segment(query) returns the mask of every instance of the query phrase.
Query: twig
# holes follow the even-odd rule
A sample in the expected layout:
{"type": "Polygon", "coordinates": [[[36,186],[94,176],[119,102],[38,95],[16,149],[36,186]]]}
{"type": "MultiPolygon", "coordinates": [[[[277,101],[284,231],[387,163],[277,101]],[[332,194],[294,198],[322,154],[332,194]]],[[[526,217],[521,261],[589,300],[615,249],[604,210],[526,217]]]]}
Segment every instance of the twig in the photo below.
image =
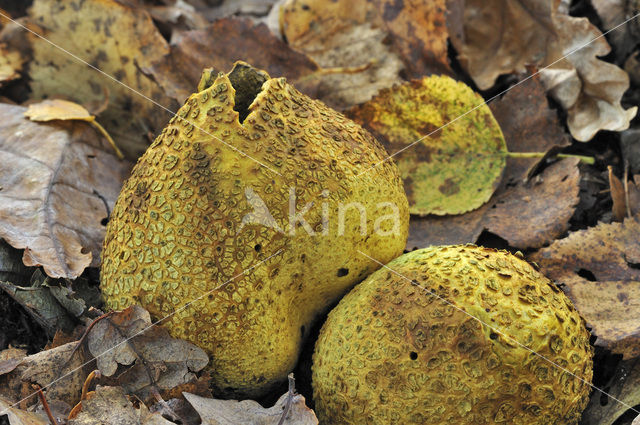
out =
{"type": "Polygon", "coordinates": [[[96,323],[112,315],[114,313],[113,311],[104,314],[93,320],[91,324],[86,329],[71,353],[69,357],[61,367],[59,373],[63,373],[62,372],[72,359],[74,355],[84,341],[87,337],[90,330],[94,327],[96,323]]]}
{"type": "Polygon", "coordinates": [[[88,395],[88,389],[94,378],[98,378],[98,380],[102,376],[100,371],[96,369],[89,374],[85,380],[82,389],[81,397],[79,402],[72,408],[68,415],[68,420],[74,419],[82,409],[82,401],[86,400],[88,395]]]}
{"type": "Polygon", "coordinates": [[[43,407],[52,425],[58,425],[58,423],[52,413],[40,386],[41,385],[35,384],[31,386],[36,390],[39,397],[43,405],[43,407]]]}
{"type": "Polygon", "coordinates": [[[623,180],[624,194],[625,202],[627,217],[631,217],[632,216],[629,197],[628,176],[628,172],[629,164],[627,160],[625,158],[624,163],[624,168],[623,177],[622,182],[623,180]]]}
{"type": "Polygon", "coordinates": [[[277,425],[283,425],[286,418],[289,413],[293,399],[295,395],[295,379],[293,373],[290,373],[288,376],[289,389],[284,411],[277,425]]]}

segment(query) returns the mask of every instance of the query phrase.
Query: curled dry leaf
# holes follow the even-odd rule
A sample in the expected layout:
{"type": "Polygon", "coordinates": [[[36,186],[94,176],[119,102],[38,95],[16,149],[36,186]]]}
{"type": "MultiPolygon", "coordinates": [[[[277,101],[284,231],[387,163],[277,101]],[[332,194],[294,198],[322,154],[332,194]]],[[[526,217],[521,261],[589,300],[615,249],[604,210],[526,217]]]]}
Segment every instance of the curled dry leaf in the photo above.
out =
{"type": "Polygon", "coordinates": [[[248,425],[317,425],[318,421],[314,412],[305,405],[305,398],[301,395],[296,394],[292,396],[289,412],[284,421],[280,422],[290,395],[287,393],[280,397],[274,406],[270,408],[264,408],[258,403],[252,400],[222,400],[205,398],[186,392],[182,394],[198,413],[202,420],[202,425],[235,425],[239,424],[248,425]]]}
{"type": "Polygon", "coordinates": [[[490,88],[500,74],[525,73],[527,64],[538,63],[542,58],[548,45],[557,37],[552,20],[552,0],[465,0],[462,14],[453,16],[448,22],[449,30],[452,34],[451,41],[458,54],[458,60],[481,90],[490,88]]]}
{"type": "Polygon", "coordinates": [[[283,76],[294,82],[318,70],[317,65],[305,55],[293,50],[270,32],[264,24],[255,24],[249,19],[226,18],[216,21],[204,29],[175,33],[169,53],[143,70],[156,80],[167,94],[182,104],[198,85],[204,68],[212,67],[220,71],[230,69],[234,62],[238,60],[246,61],[274,76],[283,76]]]}
{"type": "Polygon", "coordinates": [[[640,270],[637,266],[640,262],[640,224],[639,217],[625,219],[623,223],[600,224],[593,228],[575,232],[532,255],[529,260],[537,262],[545,275],[566,287],[566,292],[598,338],[595,343],[628,358],[640,356],[640,270]]]}
{"type": "Polygon", "coordinates": [[[585,18],[571,17],[558,10],[559,0],[512,1],[508,0],[474,0],[465,2],[464,13],[459,16],[454,14],[448,23],[453,34],[452,41],[458,52],[461,63],[481,89],[490,88],[499,74],[525,71],[524,65],[531,64],[550,68],[540,70],[542,80],[550,94],[567,110],[569,130],[575,139],[588,142],[599,130],[619,131],[628,128],[630,120],[636,115],[636,106],[625,111],[620,104],[620,99],[629,85],[629,78],[623,70],[598,58],[609,54],[610,47],[600,31],[585,18]]]}
{"type": "Polygon", "coordinates": [[[170,337],[167,330],[161,327],[152,325],[149,313],[139,306],[132,306],[98,322],[88,336],[88,349],[96,358],[98,367],[104,376],[110,377],[115,374],[119,366],[130,366],[116,376],[117,382],[125,388],[128,393],[137,393],[145,400],[154,386],[160,389],[169,389],[195,379],[195,372],[204,368],[208,362],[208,357],[203,350],[188,342],[170,337]]]}
{"type": "Polygon", "coordinates": [[[110,386],[97,386],[95,391],[89,394],[87,398],[81,402],[82,406],[80,412],[73,418],[68,421],[69,425],[100,425],[107,424],[130,425],[168,425],[174,423],[164,419],[159,413],[150,413],[146,406],[140,402],[136,408],[133,404],[127,397],[123,388],[110,386]]]}
{"type": "Polygon", "coordinates": [[[6,415],[9,425],[50,425],[49,419],[45,415],[24,411],[12,406],[13,404],[11,401],[0,396],[0,419],[6,415]]]}
{"type": "Polygon", "coordinates": [[[586,18],[576,18],[556,12],[554,22],[558,35],[558,41],[548,48],[549,53],[545,61],[550,67],[541,71],[540,75],[548,91],[562,106],[568,112],[567,123],[572,136],[579,141],[589,141],[600,130],[618,131],[627,129],[631,120],[636,115],[637,106],[624,110],[620,103],[623,94],[629,86],[629,78],[626,72],[614,65],[597,59],[610,53],[610,47],[600,31],[586,18]]]}
{"type": "MultiPolygon", "coordinates": [[[[588,405],[581,417],[580,425],[611,425],[615,423],[622,423],[616,421],[628,410],[628,406],[637,406],[640,402],[640,358],[633,358],[620,363],[612,375],[606,387],[607,396],[598,391],[593,391],[588,405]]],[[[637,419],[632,424],[636,425],[637,419]]]]}
{"type": "Polygon", "coordinates": [[[481,96],[464,84],[445,76],[431,76],[383,90],[371,101],[347,111],[347,115],[372,132],[383,145],[399,167],[412,214],[424,215],[429,214],[441,215],[462,213],[478,208],[489,199],[499,184],[506,160],[506,144],[499,126],[481,96]]]}
{"type": "Polygon", "coordinates": [[[78,103],[85,104],[102,100],[104,96],[103,87],[108,88],[110,104],[99,118],[120,147],[131,157],[135,158],[146,149],[149,141],[147,135],[160,129],[172,115],[155,104],[151,100],[170,109],[176,107],[155,82],[140,72],[140,68],[146,67],[168,53],[168,46],[145,10],[138,8],[132,8],[114,0],[86,0],[72,7],[63,0],[35,0],[29,11],[29,20],[40,27],[39,32],[44,37],[124,84],[120,84],[57,49],[47,42],[34,36],[30,36],[33,53],[33,59],[28,67],[33,99],[51,97],[69,97],[78,103]]]}
{"type": "MultiPolygon", "coordinates": [[[[552,241],[566,231],[578,200],[579,184],[579,174],[576,160],[564,160],[546,169],[535,179],[528,180],[529,171],[535,168],[540,159],[508,157],[502,182],[491,199],[477,210],[462,215],[441,217],[429,216],[423,218],[412,217],[410,224],[410,233],[407,249],[435,245],[475,242],[484,229],[490,230],[508,241],[510,245],[521,249],[541,246],[552,241]],[[519,214],[513,213],[515,206],[519,214]]],[[[502,99],[490,103],[493,113],[503,131],[509,152],[543,152],[569,145],[568,139],[559,124],[555,112],[549,109],[543,85],[536,79],[512,88],[502,99]]]]}
{"type": "Polygon", "coordinates": [[[77,278],[86,267],[99,265],[101,246],[104,235],[104,226],[101,221],[106,219],[117,197],[123,180],[128,176],[131,164],[120,161],[102,147],[97,134],[86,123],[65,123],[41,124],[28,121],[23,115],[26,109],[19,106],[0,104],[0,116],[4,117],[0,125],[0,150],[4,159],[0,164],[0,236],[16,248],[25,249],[23,260],[27,266],[42,265],[49,276],[56,277],[77,278]]]}

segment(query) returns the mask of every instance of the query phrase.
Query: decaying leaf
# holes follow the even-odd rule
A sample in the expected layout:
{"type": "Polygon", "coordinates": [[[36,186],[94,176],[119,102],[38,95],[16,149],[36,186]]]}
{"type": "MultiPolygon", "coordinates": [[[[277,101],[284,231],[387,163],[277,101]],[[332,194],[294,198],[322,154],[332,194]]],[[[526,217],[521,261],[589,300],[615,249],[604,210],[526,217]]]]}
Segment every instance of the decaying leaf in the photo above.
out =
{"type": "Polygon", "coordinates": [[[598,391],[593,391],[588,405],[582,415],[580,425],[610,425],[617,423],[617,419],[628,410],[628,406],[637,406],[640,402],[640,358],[633,358],[620,363],[606,386],[606,391],[610,396],[605,395],[598,391]],[[616,401],[611,397],[615,397],[616,401]]]}
{"type": "MultiPolygon", "coordinates": [[[[22,358],[18,365],[4,375],[0,375],[0,383],[1,393],[13,399],[20,400],[33,394],[32,384],[37,384],[46,389],[46,393],[48,401],[61,400],[70,405],[74,405],[79,401],[84,381],[88,371],[82,366],[88,359],[82,350],[76,351],[72,357],[71,354],[78,343],[72,342],[22,358]]],[[[37,397],[31,397],[26,400],[29,406],[37,401],[37,397]]]]}
{"type": "MultiPolygon", "coordinates": [[[[578,201],[579,183],[579,174],[576,160],[564,160],[544,170],[535,179],[529,179],[530,172],[541,159],[509,157],[500,186],[489,201],[478,209],[462,215],[441,217],[429,216],[422,218],[413,216],[410,223],[410,232],[407,249],[439,244],[474,243],[484,229],[488,229],[508,241],[510,245],[521,249],[541,246],[554,240],[569,228],[568,222],[578,201]]],[[[509,152],[545,152],[567,146],[569,142],[560,125],[554,112],[549,109],[543,85],[536,79],[511,89],[502,99],[492,102],[490,106],[503,131],[509,152]]]]}
{"type": "Polygon", "coordinates": [[[290,0],[283,5],[281,11],[281,27],[284,37],[292,47],[306,53],[324,68],[362,68],[356,73],[322,76],[318,90],[318,97],[334,108],[343,109],[367,101],[380,90],[400,81],[400,70],[405,77],[420,77],[431,74],[451,73],[447,58],[447,33],[445,21],[445,0],[434,1],[422,0],[410,2],[397,2],[388,0],[358,1],[341,0],[330,2],[318,0],[290,0]]]}
{"type": "MultiPolygon", "coordinates": [[[[400,59],[404,66],[404,76],[411,78],[418,78],[424,75],[450,73],[447,56],[447,46],[446,9],[445,0],[419,0],[407,2],[388,0],[337,0],[330,2],[319,0],[288,0],[281,8],[281,27],[286,40],[295,48],[305,52],[315,59],[317,54],[336,47],[334,35],[366,23],[372,27],[382,29],[388,37],[391,49],[400,59]]],[[[321,64],[325,66],[346,66],[346,64],[321,64]]],[[[357,44],[350,47],[358,50],[357,44]]],[[[375,58],[370,51],[370,60],[375,58]]]]}
{"type": "Polygon", "coordinates": [[[242,60],[267,71],[272,76],[283,76],[294,82],[318,70],[317,65],[305,55],[295,51],[272,34],[264,24],[255,24],[248,19],[227,18],[216,21],[204,29],[177,33],[173,38],[169,53],[156,61],[144,70],[156,80],[167,94],[181,103],[194,91],[197,86],[204,68],[212,67],[219,71],[228,71],[236,60],[242,60]]]}
{"type": "Polygon", "coordinates": [[[507,152],[505,142],[499,126],[481,96],[465,85],[445,76],[439,77],[433,76],[383,90],[371,101],[347,111],[347,115],[372,132],[383,145],[399,167],[412,214],[424,215],[429,214],[441,215],[462,213],[478,208],[488,200],[498,186],[505,165],[507,152]]]}
{"type": "Polygon", "coordinates": [[[622,222],[627,215],[627,211],[626,206],[627,206],[625,192],[623,184],[613,172],[613,166],[608,166],[608,172],[611,197],[613,202],[612,211],[614,221],[622,222]]]}
{"type": "Polygon", "coordinates": [[[234,425],[238,424],[249,425],[317,425],[318,421],[314,412],[305,405],[305,398],[300,395],[293,395],[289,412],[284,421],[280,422],[290,393],[282,395],[274,406],[268,409],[264,408],[258,403],[252,400],[245,401],[209,399],[185,392],[184,396],[201,417],[203,425],[234,425]]]}
{"type": "Polygon", "coordinates": [[[45,124],[31,122],[23,116],[26,108],[18,106],[0,104],[0,151],[4,159],[0,163],[0,236],[16,248],[25,249],[23,260],[29,266],[42,265],[49,276],[72,278],[79,276],[86,267],[99,265],[100,253],[105,228],[101,221],[106,219],[120,189],[123,180],[128,176],[131,164],[119,160],[110,153],[110,148],[102,147],[97,134],[86,123],[64,122],[45,124]]]}
{"type": "Polygon", "coordinates": [[[500,74],[521,73],[526,71],[525,65],[539,63],[542,59],[547,47],[557,36],[552,20],[552,0],[464,0],[463,16],[457,16],[462,22],[452,19],[447,22],[453,35],[451,40],[458,53],[458,59],[481,90],[489,89],[500,74]]]}
{"type": "Polygon", "coordinates": [[[144,404],[139,403],[138,407],[134,407],[133,403],[128,399],[123,388],[110,386],[97,386],[95,391],[89,394],[88,398],[81,402],[82,406],[80,412],[73,418],[68,421],[69,425],[100,425],[107,424],[130,425],[168,425],[174,423],[164,419],[159,413],[150,413],[144,404]]]}
{"type": "Polygon", "coordinates": [[[566,287],[566,291],[597,337],[596,344],[607,348],[628,358],[640,356],[640,270],[637,266],[640,262],[640,222],[637,218],[628,218],[622,223],[602,223],[595,227],[576,232],[531,255],[530,260],[537,263],[545,275],[566,287]]]}
{"type": "Polygon", "coordinates": [[[0,86],[5,82],[13,80],[20,77],[20,73],[24,60],[18,51],[12,51],[8,50],[6,45],[0,42],[0,86]]]}
{"type": "Polygon", "coordinates": [[[382,88],[388,87],[399,81],[399,73],[402,68],[402,63],[383,42],[386,36],[385,32],[378,28],[373,28],[368,22],[347,28],[329,35],[323,41],[327,49],[308,53],[321,67],[338,69],[343,68],[345,72],[337,73],[317,74],[301,81],[302,90],[308,93],[314,90],[317,98],[333,108],[340,110],[367,101],[382,88]]]}
{"type": "Polygon", "coordinates": [[[74,325],[71,315],[61,306],[48,288],[37,282],[35,286],[25,287],[15,285],[9,282],[0,281],[0,288],[18,303],[23,306],[28,313],[45,329],[48,335],[52,337],[58,329],[69,331],[73,329],[74,325]]]}
{"type": "Polygon", "coordinates": [[[115,0],[89,0],[74,4],[73,8],[65,0],[35,0],[29,11],[30,22],[38,25],[42,36],[123,83],[122,85],[96,71],[41,39],[32,36],[33,59],[28,67],[33,98],[65,97],[82,104],[101,100],[104,96],[103,87],[107,87],[110,94],[110,104],[99,118],[118,145],[133,159],[148,147],[148,133],[157,133],[172,115],[155,104],[150,99],[169,109],[174,109],[177,104],[171,102],[156,83],[139,71],[168,53],[168,46],[145,10],[129,7],[115,0]]]}
{"type": "Polygon", "coordinates": [[[45,415],[24,411],[12,406],[12,402],[0,396],[0,418],[6,415],[9,425],[50,425],[49,419],[45,415]]]}
{"type": "Polygon", "coordinates": [[[118,383],[123,386],[128,393],[137,393],[144,399],[148,396],[152,388],[169,389],[194,379],[195,373],[205,367],[209,359],[203,350],[188,342],[170,337],[167,330],[161,327],[151,325],[151,319],[148,312],[138,306],[132,306],[98,322],[90,333],[88,339],[88,349],[97,359],[97,365],[104,376],[112,377],[118,369],[119,365],[128,367],[123,371],[119,372],[116,378],[118,383]]]}
{"type": "MultiPolygon", "coordinates": [[[[475,243],[484,229],[488,230],[508,241],[512,247],[523,249],[541,246],[554,240],[568,229],[569,221],[578,202],[579,182],[578,160],[569,158],[551,165],[534,179],[525,182],[522,178],[512,181],[505,178],[490,201],[476,210],[461,215],[439,217],[431,215],[423,218],[411,217],[407,249],[412,249],[435,245],[466,243],[475,243]]],[[[509,165],[513,158],[509,158],[505,174],[512,172],[509,165]]]]}
{"type": "Polygon", "coordinates": [[[460,23],[453,18],[449,22],[453,34],[452,41],[458,52],[461,63],[481,89],[490,88],[499,74],[525,71],[524,65],[529,64],[547,67],[539,72],[549,93],[567,110],[569,130],[575,139],[588,142],[599,130],[619,131],[628,128],[630,120],[635,116],[637,108],[623,109],[619,101],[630,83],[627,74],[616,66],[598,59],[610,52],[610,47],[600,31],[585,18],[573,18],[559,9],[559,0],[513,1],[508,0],[466,1],[460,23]]]}

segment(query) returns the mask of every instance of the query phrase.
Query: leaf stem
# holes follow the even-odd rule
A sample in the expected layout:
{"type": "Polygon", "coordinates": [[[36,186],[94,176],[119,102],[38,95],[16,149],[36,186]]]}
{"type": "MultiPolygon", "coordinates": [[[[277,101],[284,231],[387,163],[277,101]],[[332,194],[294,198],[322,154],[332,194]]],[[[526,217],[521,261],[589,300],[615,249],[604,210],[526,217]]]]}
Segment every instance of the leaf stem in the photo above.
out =
{"type": "Polygon", "coordinates": [[[124,157],[122,153],[106,130],[94,119],[89,121],[107,140],[114,150],[116,155],[120,160],[124,160],[124,157]]]}
{"type": "MultiPolygon", "coordinates": [[[[544,157],[546,153],[542,152],[507,152],[507,157],[520,158],[539,158],[544,157]]],[[[584,163],[589,164],[595,164],[595,158],[589,156],[569,154],[557,154],[556,157],[561,158],[577,158],[584,163]]]]}

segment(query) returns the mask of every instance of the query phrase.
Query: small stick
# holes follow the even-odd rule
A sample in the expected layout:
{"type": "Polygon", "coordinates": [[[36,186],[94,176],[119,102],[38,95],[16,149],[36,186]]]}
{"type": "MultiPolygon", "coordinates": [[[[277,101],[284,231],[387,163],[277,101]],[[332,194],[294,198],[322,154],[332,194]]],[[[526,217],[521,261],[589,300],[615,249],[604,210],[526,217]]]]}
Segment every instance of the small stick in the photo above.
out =
{"type": "Polygon", "coordinates": [[[629,165],[627,160],[625,158],[624,162],[623,185],[624,188],[625,202],[627,217],[631,217],[632,215],[630,205],[629,195],[628,178],[628,171],[629,165]]]}
{"type": "Polygon", "coordinates": [[[31,386],[36,390],[41,401],[44,409],[52,425],[58,425],[58,423],[52,413],[40,386],[41,385],[35,384],[31,386]]]}
{"type": "MultiPolygon", "coordinates": [[[[519,158],[538,158],[542,157],[547,153],[541,152],[508,152],[507,155],[508,157],[519,158]]],[[[564,154],[557,154],[556,157],[561,158],[578,158],[582,162],[588,164],[594,164],[596,160],[592,157],[582,155],[564,154]]]]}
{"type": "Polygon", "coordinates": [[[288,376],[289,387],[287,399],[283,413],[277,425],[283,425],[290,410],[293,399],[295,395],[295,381],[293,373],[290,373],[288,376]]]}
{"type": "Polygon", "coordinates": [[[114,314],[114,310],[110,312],[106,313],[93,320],[91,324],[86,329],[76,345],[73,350],[69,357],[61,367],[60,370],[60,374],[72,359],[74,355],[84,341],[87,337],[90,331],[99,321],[104,319],[114,314]]]}

